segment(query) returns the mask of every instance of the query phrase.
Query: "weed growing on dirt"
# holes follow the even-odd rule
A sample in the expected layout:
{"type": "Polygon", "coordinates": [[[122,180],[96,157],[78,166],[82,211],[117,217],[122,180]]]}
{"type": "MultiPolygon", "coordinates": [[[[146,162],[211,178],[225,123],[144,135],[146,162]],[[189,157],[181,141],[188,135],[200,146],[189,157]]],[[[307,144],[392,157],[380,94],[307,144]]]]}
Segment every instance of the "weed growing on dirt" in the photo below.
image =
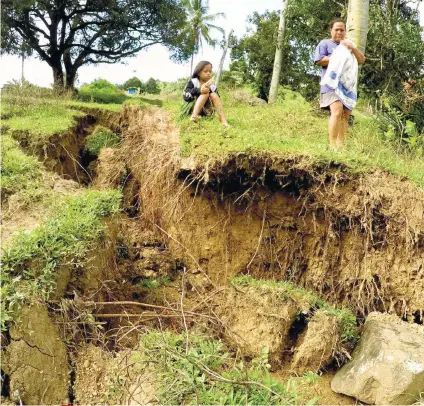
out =
{"type": "Polygon", "coordinates": [[[115,133],[109,129],[102,126],[97,126],[93,132],[86,138],[86,147],[89,152],[93,155],[98,156],[102,148],[113,147],[119,144],[121,138],[115,133]]]}
{"type": "Polygon", "coordinates": [[[342,342],[350,342],[354,343],[359,339],[356,326],[356,317],[349,309],[345,308],[338,309],[331,305],[314,293],[287,281],[283,281],[279,282],[259,279],[255,279],[248,275],[243,275],[235,278],[231,281],[232,284],[237,285],[247,285],[259,288],[267,287],[275,290],[282,300],[285,300],[289,298],[300,303],[306,303],[311,309],[315,310],[320,309],[325,311],[328,315],[337,317],[340,328],[342,332],[341,338],[342,342]]]}
{"type": "Polygon", "coordinates": [[[268,354],[265,350],[262,356],[247,363],[241,360],[234,360],[227,351],[223,343],[208,337],[196,335],[189,335],[188,340],[184,334],[177,335],[169,332],[151,332],[143,337],[143,348],[139,355],[145,362],[154,361],[155,370],[160,378],[161,385],[158,397],[161,404],[227,404],[238,405],[253,404],[257,405],[272,404],[300,404],[301,401],[293,381],[285,385],[271,377],[267,365],[268,354]]]}
{"type": "Polygon", "coordinates": [[[147,289],[156,289],[162,286],[168,286],[171,282],[170,278],[165,276],[163,277],[152,277],[142,278],[137,284],[147,289]]]}
{"type": "Polygon", "coordinates": [[[96,191],[88,190],[83,194],[65,199],[57,204],[50,218],[42,225],[31,232],[22,232],[14,237],[9,246],[3,253],[2,260],[1,316],[2,330],[8,322],[13,319],[13,315],[23,301],[35,294],[47,299],[55,290],[59,266],[81,265],[84,261],[85,255],[94,242],[103,235],[104,227],[102,217],[111,215],[118,212],[120,208],[121,198],[120,192],[114,190],[106,191],[96,191]]]}
{"type": "Polygon", "coordinates": [[[315,372],[311,371],[306,371],[302,376],[302,377],[306,383],[311,384],[312,384],[318,381],[321,377],[315,372]]]}
{"type": "MultiPolygon", "coordinates": [[[[384,139],[375,118],[355,109],[355,124],[350,130],[345,147],[339,151],[331,151],[328,146],[327,125],[328,117],[314,114],[311,105],[300,98],[289,97],[271,106],[250,106],[243,103],[235,103],[230,94],[222,92],[228,120],[232,127],[228,130],[221,126],[216,118],[206,118],[194,123],[186,119],[180,123],[181,143],[181,152],[183,156],[195,155],[199,161],[211,159],[224,160],[229,154],[240,152],[249,153],[268,152],[286,156],[299,155],[311,158],[311,163],[334,162],[343,164],[353,172],[362,172],[381,168],[395,174],[408,177],[419,185],[424,186],[424,162],[422,158],[395,147],[384,139]]],[[[177,117],[181,103],[171,101],[167,105],[177,117]]]]}
{"type": "Polygon", "coordinates": [[[42,164],[33,156],[26,155],[19,146],[18,142],[9,135],[5,134],[2,137],[1,159],[2,163],[1,168],[1,179],[2,199],[10,195],[21,191],[25,191],[27,195],[34,197],[41,184],[42,176],[42,164]]]}

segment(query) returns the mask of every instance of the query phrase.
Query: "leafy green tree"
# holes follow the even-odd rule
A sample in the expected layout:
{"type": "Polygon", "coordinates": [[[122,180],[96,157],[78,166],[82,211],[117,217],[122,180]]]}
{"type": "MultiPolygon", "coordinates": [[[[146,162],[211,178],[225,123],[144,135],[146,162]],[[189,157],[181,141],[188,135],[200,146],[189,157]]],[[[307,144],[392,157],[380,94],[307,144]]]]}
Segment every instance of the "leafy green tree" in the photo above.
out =
{"type": "Polygon", "coordinates": [[[208,14],[209,10],[209,0],[183,0],[183,5],[185,6],[188,18],[187,23],[187,30],[191,39],[192,48],[191,71],[193,70],[193,64],[194,56],[202,46],[204,40],[208,44],[213,46],[217,43],[211,36],[211,32],[214,30],[220,32],[224,37],[224,29],[211,23],[220,17],[225,17],[225,13],[208,14]]]}
{"type": "Polygon", "coordinates": [[[152,78],[151,78],[145,83],[144,88],[145,92],[151,94],[158,94],[160,93],[160,89],[156,80],[152,78]]]}
{"type": "Polygon", "coordinates": [[[141,92],[144,92],[145,85],[144,84],[140,79],[136,77],[133,77],[129,79],[121,85],[119,87],[124,90],[125,90],[132,87],[137,88],[139,88],[141,92]]]}
{"type": "Polygon", "coordinates": [[[154,44],[162,44],[168,47],[174,59],[185,60],[191,55],[192,47],[186,28],[186,13],[179,1],[175,0],[54,0],[2,0],[2,41],[1,45],[4,52],[18,53],[18,45],[24,41],[52,68],[55,86],[73,88],[78,69],[83,65],[103,63],[115,63],[123,58],[132,56],[141,50],[154,44]]]}

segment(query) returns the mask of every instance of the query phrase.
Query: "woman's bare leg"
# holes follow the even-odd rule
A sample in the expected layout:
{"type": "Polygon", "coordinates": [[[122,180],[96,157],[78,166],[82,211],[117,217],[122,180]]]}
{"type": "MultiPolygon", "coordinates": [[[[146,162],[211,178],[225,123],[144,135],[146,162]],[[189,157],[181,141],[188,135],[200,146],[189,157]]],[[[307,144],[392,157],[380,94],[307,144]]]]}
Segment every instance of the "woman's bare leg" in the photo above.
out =
{"type": "Polygon", "coordinates": [[[329,138],[330,147],[335,148],[339,147],[338,141],[340,132],[343,130],[343,105],[340,101],[336,101],[329,106],[331,113],[328,126],[329,138]]]}
{"type": "Polygon", "coordinates": [[[209,94],[201,94],[197,99],[193,109],[192,114],[190,119],[195,122],[198,118],[201,111],[209,97],[209,94]]]}
{"type": "Polygon", "coordinates": [[[343,144],[346,138],[347,134],[348,127],[348,123],[351,112],[350,110],[344,109],[343,114],[341,121],[341,129],[339,134],[338,135],[336,143],[337,148],[340,148],[343,144]]]}
{"type": "Polygon", "coordinates": [[[229,125],[225,116],[225,115],[222,103],[219,97],[216,93],[211,93],[210,96],[210,98],[212,102],[218,113],[220,122],[224,125],[224,126],[229,127],[229,125]]]}

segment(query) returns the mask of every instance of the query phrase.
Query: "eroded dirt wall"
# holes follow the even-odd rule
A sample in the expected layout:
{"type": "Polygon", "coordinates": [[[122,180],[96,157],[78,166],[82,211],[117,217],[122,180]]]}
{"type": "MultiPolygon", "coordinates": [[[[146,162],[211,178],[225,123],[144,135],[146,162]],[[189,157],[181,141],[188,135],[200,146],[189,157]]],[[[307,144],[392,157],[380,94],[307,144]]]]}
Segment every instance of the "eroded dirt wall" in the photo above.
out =
{"type": "Polygon", "coordinates": [[[258,156],[252,158],[239,154],[220,163],[197,164],[193,161],[178,158],[178,134],[164,112],[156,109],[142,111],[126,110],[130,126],[124,137],[123,153],[134,178],[140,181],[141,221],[166,238],[174,256],[181,256],[189,266],[203,269],[216,284],[225,283],[237,273],[249,273],[255,276],[283,280],[291,280],[315,291],[333,302],[348,305],[360,314],[366,314],[371,310],[395,311],[399,316],[409,316],[421,321],[424,305],[424,193],[411,183],[382,172],[354,175],[338,165],[311,165],[307,158],[258,156]]]}

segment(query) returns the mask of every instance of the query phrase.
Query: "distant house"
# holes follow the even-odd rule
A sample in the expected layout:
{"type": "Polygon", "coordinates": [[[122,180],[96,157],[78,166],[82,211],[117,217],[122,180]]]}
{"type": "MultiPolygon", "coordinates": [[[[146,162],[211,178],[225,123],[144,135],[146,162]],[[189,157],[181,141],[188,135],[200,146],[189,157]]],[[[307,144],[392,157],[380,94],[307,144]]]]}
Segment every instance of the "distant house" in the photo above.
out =
{"type": "Polygon", "coordinates": [[[128,94],[131,95],[135,95],[140,93],[140,89],[136,87],[131,87],[127,89],[128,94]]]}

